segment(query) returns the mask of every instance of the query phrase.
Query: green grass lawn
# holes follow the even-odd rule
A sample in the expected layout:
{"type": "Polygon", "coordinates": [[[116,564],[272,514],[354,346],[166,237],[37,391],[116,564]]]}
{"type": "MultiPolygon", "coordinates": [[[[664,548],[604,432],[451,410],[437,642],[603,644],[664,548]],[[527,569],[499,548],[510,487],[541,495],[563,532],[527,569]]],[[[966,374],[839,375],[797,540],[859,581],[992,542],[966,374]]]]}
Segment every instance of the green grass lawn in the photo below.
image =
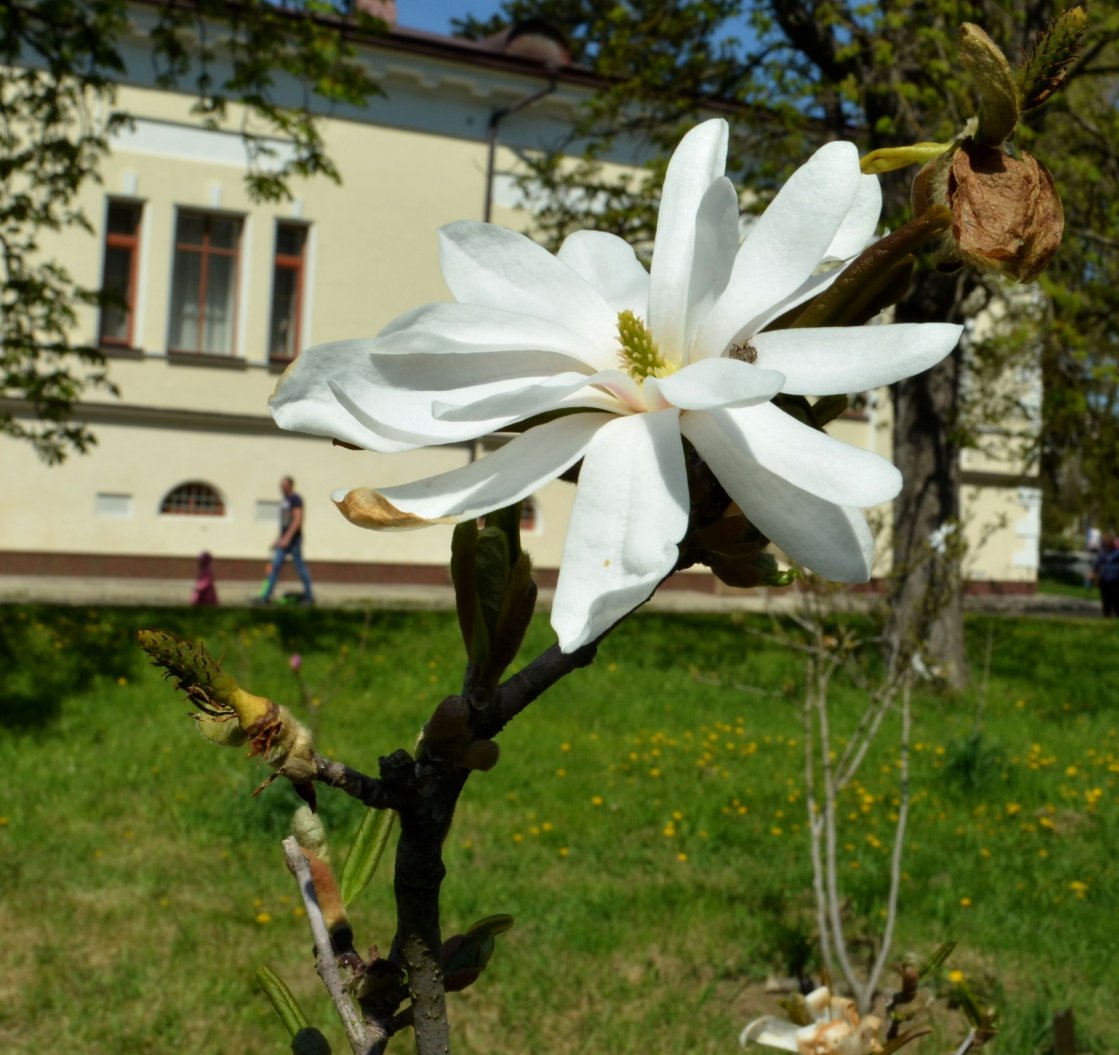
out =
{"type": "MultiPolygon", "coordinates": [[[[278,845],[298,799],[282,782],[251,798],[265,772],[238,752],[213,748],[192,732],[185,706],[131,642],[135,628],[154,625],[204,639],[248,688],[294,706],[316,726],[319,750],[372,772],[379,755],[408,746],[434,704],[461,684],[461,644],[452,615],[440,613],[34,609],[8,606],[0,615],[0,1052],[279,1054],[287,1043],[252,974],[261,962],[281,973],[340,1052],[347,1050],[309,960],[310,938],[278,845]],[[308,706],[287,664],[291,652],[302,654],[308,706]]],[[[801,660],[749,632],[769,627],[763,619],[645,614],[611,635],[596,661],[537,702],[503,734],[500,765],[471,779],[446,849],[445,932],[506,911],[517,919],[477,987],[450,998],[456,1052],[482,1055],[734,1052],[743,1022],[777,1006],[758,986],[771,973],[786,974],[812,937],[802,791],[801,660]]],[[[963,697],[921,696],[917,701],[911,822],[896,951],[926,954],[947,937],[961,942],[951,962],[983,997],[999,1005],[1004,1032],[995,1050],[1024,1055],[1049,1052],[1048,1022],[1056,1009],[1075,1008],[1082,1052],[1119,1051],[1115,955],[1119,934],[1116,785],[1119,772],[1119,653],[1108,625],[1097,620],[974,618],[968,624],[976,687],[963,697]]],[[[877,926],[883,901],[896,782],[893,758],[883,748],[845,798],[841,850],[851,931],[859,941],[877,926]]],[[[392,940],[389,868],[352,908],[359,948],[392,940]]],[[[324,788],[319,805],[340,853],[360,820],[360,806],[324,788]]],[[[835,687],[835,720],[841,732],[859,703],[852,689],[835,687]]],[[[525,654],[551,641],[543,620],[534,624],[525,654]]],[[[910,1050],[948,1051],[950,1036],[910,1050]]]]}

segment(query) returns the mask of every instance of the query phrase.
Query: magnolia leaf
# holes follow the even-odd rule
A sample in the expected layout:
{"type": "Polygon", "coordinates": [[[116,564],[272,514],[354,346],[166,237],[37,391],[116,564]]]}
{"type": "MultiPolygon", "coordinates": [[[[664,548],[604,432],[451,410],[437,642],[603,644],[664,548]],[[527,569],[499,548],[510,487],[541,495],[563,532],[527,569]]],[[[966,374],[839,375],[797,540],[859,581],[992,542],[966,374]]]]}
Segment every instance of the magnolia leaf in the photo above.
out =
{"type": "Polygon", "coordinates": [[[300,1031],[310,1026],[309,1020],[291,992],[282,979],[266,966],[261,965],[256,972],[257,981],[267,996],[290,1037],[294,1038],[300,1031]]]}
{"type": "Polygon", "coordinates": [[[365,813],[343,867],[339,884],[343,904],[349,906],[368,885],[375,873],[392,831],[395,818],[395,811],[370,809],[365,813]]]}

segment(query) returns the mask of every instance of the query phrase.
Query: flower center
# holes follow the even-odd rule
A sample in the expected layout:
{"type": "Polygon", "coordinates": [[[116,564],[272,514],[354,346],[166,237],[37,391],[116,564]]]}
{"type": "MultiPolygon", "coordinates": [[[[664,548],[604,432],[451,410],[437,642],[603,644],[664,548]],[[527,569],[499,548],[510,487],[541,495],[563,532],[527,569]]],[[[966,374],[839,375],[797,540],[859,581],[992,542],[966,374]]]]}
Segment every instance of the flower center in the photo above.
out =
{"type": "Polygon", "coordinates": [[[620,345],[619,357],[623,368],[635,380],[640,381],[648,377],[664,377],[674,372],[676,368],[662,356],[645,322],[628,309],[618,313],[618,338],[620,345]]]}

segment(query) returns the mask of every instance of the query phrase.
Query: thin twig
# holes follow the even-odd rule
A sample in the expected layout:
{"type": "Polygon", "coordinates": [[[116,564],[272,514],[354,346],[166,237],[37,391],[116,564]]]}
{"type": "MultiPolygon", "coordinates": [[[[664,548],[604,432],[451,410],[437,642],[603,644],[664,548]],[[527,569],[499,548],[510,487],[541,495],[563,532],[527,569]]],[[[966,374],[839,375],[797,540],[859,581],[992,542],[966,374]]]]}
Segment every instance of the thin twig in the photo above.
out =
{"type": "Polygon", "coordinates": [[[823,963],[829,974],[834,973],[833,960],[827,918],[827,902],[825,888],[824,866],[821,850],[821,834],[824,829],[824,817],[818,808],[816,793],[814,746],[815,742],[813,718],[814,695],[813,682],[813,667],[815,660],[810,659],[807,664],[803,713],[806,805],[811,841],[810,845],[817,920],[823,963]]]}
{"type": "Polygon", "coordinates": [[[902,685],[901,706],[902,725],[900,747],[899,798],[898,817],[891,860],[890,885],[888,895],[887,915],[879,954],[867,982],[866,990],[869,996],[873,996],[890,952],[897,915],[897,909],[901,878],[901,865],[910,797],[909,780],[909,746],[911,731],[911,683],[908,678],[902,685]]]}
{"type": "Polygon", "coordinates": [[[332,948],[328,930],[316,895],[308,861],[294,836],[283,839],[282,845],[288,866],[295,877],[301,894],[314,940],[317,970],[338,1012],[354,1055],[366,1055],[380,1041],[381,1037],[370,1037],[366,1027],[345,988],[332,948]]]}

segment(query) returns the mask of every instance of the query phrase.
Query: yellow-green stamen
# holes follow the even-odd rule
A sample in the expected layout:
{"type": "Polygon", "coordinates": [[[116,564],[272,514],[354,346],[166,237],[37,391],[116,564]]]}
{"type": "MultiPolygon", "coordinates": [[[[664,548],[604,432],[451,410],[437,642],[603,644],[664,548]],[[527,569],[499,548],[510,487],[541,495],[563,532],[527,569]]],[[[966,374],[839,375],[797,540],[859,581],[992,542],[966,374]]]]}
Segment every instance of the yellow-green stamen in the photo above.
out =
{"type": "Polygon", "coordinates": [[[624,310],[618,314],[618,339],[621,347],[619,355],[623,367],[632,378],[639,381],[651,376],[656,377],[663,377],[673,372],[673,368],[661,355],[646,324],[630,310],[624,310]]]}

